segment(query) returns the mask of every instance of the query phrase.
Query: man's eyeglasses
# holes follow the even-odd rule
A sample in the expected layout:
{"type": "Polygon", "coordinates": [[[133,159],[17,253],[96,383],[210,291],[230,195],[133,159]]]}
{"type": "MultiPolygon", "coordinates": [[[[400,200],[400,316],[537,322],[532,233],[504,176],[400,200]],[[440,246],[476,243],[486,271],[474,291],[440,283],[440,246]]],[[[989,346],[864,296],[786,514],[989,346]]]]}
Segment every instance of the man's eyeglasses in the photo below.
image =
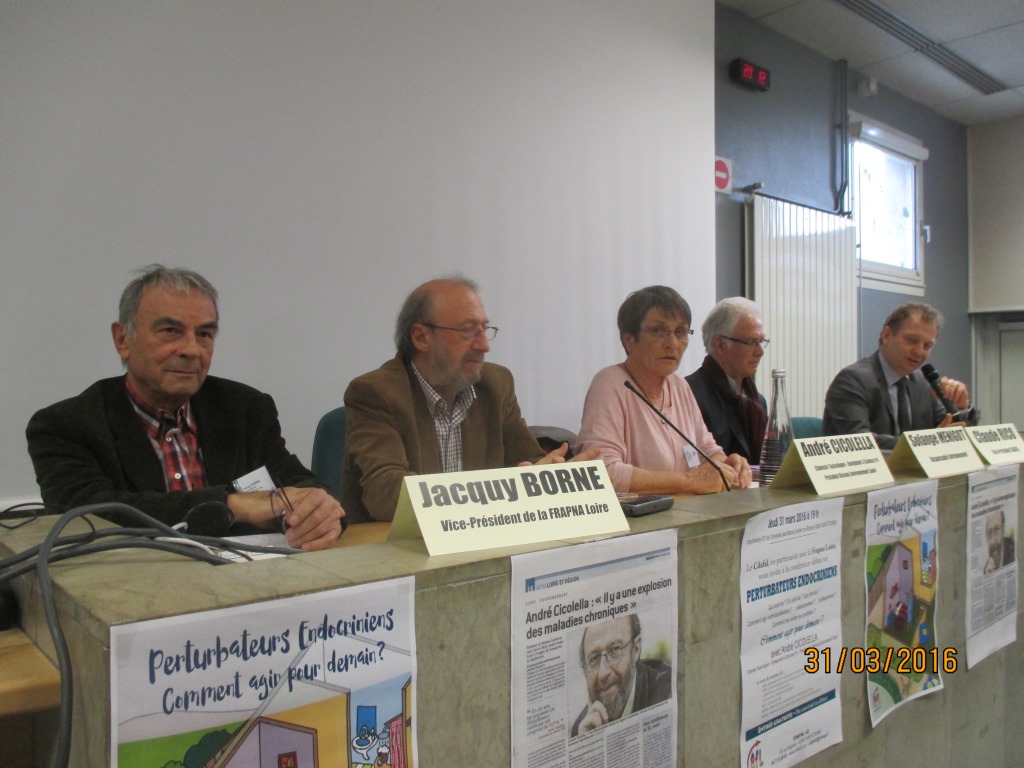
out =
{"type": "Polygon", "coordinates": [[[751,348],[757,346],[765,349],[769,343],[769,338],[753,339],[740,339],[725,335],[720,337],[751,348]]]}
{"type": "Polygon", "coordinates": [[[293,510],[291,503],[283,488],[275,488],[270,492],[269,496],[271,511],[274,518],[278,520],[279,527],[282,533],[286,532],[288,528],[287,518],[292,514],[293,510]]]}
{"type": "Polygon", "coordinates": [[[641,328],[643,332],[647,333],[657,341],[665,341],[671,334],[679,343],[688,343],[694,332],[693,330],[685,327],[680,327],[675,329],[671,329],[663,326],[653,326],[641,328]]]}
{"type": "Polygon", "coordinates": [[[425,322],[421,322],[420,324],[433,329],[448,330],[460,334],[463,339],[467,341],[473,341],[481,334],[485,335],[488,340],[494,340],[499,330],[497,327],[487,325],[462,328],[443,326],[425,322]]]}
{"type": "Polygon", "coordinates": [[[636,638],[636,635],[625,644],[615,645],[600,653],[594,653],[587,657],[585,661],[585,666],[587,670],[592,672],[597,671],[600,666],[603,657],[611,664],[617,664],[621,659],[626,648],[632,645],[636,638]]]}

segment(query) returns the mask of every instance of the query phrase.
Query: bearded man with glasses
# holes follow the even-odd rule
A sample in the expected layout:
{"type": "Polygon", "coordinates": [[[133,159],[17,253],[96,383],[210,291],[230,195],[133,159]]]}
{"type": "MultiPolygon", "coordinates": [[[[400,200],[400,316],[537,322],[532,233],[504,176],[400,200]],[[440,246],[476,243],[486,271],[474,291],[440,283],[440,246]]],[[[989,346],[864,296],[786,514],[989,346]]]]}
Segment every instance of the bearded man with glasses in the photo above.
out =
{"type": "Polygon", "coordinates": [[[600,624],[584,630],[579,649],[579,664],[586,678],[589,702],[578,715],[569,734],[574,737],[668,699],[672,694],[673,673],[671,667],[662,660],[641,658],[642,652],[641,623],[636,613],[600,624]]]}
{"type": "MultiPolygon", "coordinates": [[[[491,325],[475,282],[459,276],[427,282],[412,291],[398,314],[395,333],[397,355],[379,368],[352,380],[343,398],[347,409],[346,453],[343,462],[342,496],[350,522],[387,521],[394,517],[403,479],[408,475],[498,468],[528,463],[564,462],[568,447],[567,443],[546,455],[522,417],[510,370],[484,360],[499,329],[491,325]]],[[[597,457],[595,452],[576,456],[580,461],[597,457]]]]}

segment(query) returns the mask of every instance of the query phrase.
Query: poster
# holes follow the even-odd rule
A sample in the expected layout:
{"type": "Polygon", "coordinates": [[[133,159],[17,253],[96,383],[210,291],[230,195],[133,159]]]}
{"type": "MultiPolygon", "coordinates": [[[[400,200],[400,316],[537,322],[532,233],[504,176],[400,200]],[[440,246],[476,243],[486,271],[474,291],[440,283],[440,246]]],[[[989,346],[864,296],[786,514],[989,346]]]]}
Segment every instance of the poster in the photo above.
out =
{"type": "Polygon", "coordinates": [[[1017,602],[1017,564],[1015,554],[1016,531],[1019,527],[1018,512],[1019,464],[972,473],[968,477],[968,517],[967,530],[966,609],[967,663],[969,668],[1000,648],[1016,640],[1017,602]]]}
{"type": "Polygon", "coordinates": [[[415,666],[414,579],[410,577],[230,608],[111,627],[111,767],[123,768],[201,765],[208,768],[296,768],[314,765],[356,767],[386,764],[394,768],[409,768],[415,764],[415,666]]]}
{"type": "Polygon", "coordinates": [[[873,727],[903,703],[942,688],[941,671],[954,672],[957,666],[956,648],[938,648],[935,610],[940,570],[940,548],[937,511],[938,480],[929,480],[869,493],[866,506],[866,629],[864,649],[849,648],[847,664],[851,671],[866,674],[868,704],[873,727]]]}
{"type": "Polygon", "coordinates": [[[740,582],[742,631],[741,652],[742,703],[739,765],[743,768],[793,765],[842,740],[839,676],[833,666],[841,647],[840,588],[842,497],[783,507],[756,515],[746,525],[741,551],[740,582]]]}
{"type": "Polygon", "coordinates": [[[512,557],[512,703],[513,767],[520,768],[595,766],[666,768],[674,767],[677,748],[676,662],[678,657],[677,532],[667,530],[512,557]]]}

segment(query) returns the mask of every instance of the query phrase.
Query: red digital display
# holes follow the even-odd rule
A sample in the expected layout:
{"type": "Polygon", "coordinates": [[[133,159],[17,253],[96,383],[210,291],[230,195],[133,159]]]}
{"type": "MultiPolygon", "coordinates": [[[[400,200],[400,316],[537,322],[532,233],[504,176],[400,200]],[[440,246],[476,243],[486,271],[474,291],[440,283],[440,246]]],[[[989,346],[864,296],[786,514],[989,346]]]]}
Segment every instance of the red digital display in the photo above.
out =
{"type": "Polygon", "coordinates": [[[770,87],[770,71],[744,59],[734,59],[730,65],[730,78],[738,83],[760,91],[768,91],[770,87]]]}

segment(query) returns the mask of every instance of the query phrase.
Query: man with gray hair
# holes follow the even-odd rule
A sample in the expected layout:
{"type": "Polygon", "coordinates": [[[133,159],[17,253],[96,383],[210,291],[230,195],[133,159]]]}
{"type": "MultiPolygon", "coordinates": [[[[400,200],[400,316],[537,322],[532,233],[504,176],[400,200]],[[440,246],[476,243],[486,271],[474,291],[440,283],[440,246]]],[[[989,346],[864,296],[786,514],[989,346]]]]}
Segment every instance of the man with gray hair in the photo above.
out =
{"type": "MultiPolygon", "coordinates": [[[[533,462],[544,463],[564,461],[568,446],[564,444],[546,455],[521,415],[509,369],[483,361],[498,330],[491,324],[475,282],[459,276],[426,282],[410,293],[398,315],[395,334],[396,356],[377,369],[352,380],[343,398],[347,409],[346,451],[343,462],[342,500],[352,522],[393,520],[404,477],[409,475],[498,468],[533,462]]],[[[596,450],[576,457],[582,459],[596,458],[596,450]]]]}
{"type": "Polygon", "coordinates": [[[758,464],[766,425],[766,405],[753,380],[768,341],[765,336],[760,310],[754,302],[742,297],[733,297],[721,300],[709,313],[702,326],[702,334],[706,355],[700,368],[686,377],[699,406],[704,422],[726,454],[738,453],[752,464],[758,464]]]}
{"type": "MultiPolygon", "coordinates": [[[[27,425],[28,446],[45,504],[61,508],[108,502],[126,503],[167,524],[176,524],[203,502],[217,502],[229,508],[222,527],[235,523],[233,534],[284,526],[289,544],[308,550],[330,547],[340,535],[343,510],[298,458],[287,451],[272,397],[245,385],[208,375],[219,325],[216,288],[194,271],[150,265],[124,289],[117,319],[111,326],[112,339],[126,374],[98,381],[77,396],[38,411],[27,425]],[[254,472],[268,477],[261,490],[246,490],[254,472]]],[[[127,525],[138,525],[134,518],[113,513],[110,520],[127,525]]]]}

